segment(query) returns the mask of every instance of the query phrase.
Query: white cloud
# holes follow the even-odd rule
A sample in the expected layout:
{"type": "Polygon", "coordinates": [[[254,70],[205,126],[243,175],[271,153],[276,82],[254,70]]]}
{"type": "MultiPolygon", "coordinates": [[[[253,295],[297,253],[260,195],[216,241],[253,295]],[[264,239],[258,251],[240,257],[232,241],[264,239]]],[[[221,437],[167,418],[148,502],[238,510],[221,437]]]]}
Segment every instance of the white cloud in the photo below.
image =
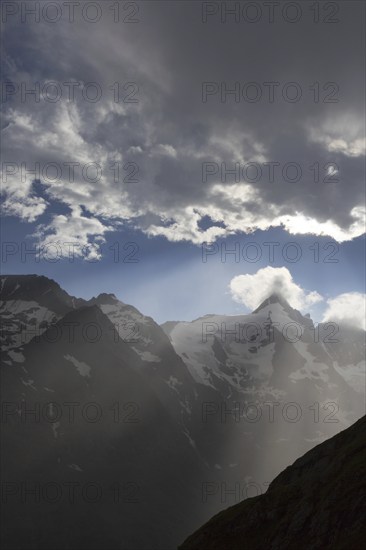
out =
{"type": "MultiPolygon", "coordinates": [[[[150,25],[125,25],[123,34],[107,17],[92,27],[79,19],[77,33],[73,32],[73,25],[16,25],[7,27],[7,78],[17,85],[32,89],[35,82],[58,82],[63,92],[61,101],[22,101],[19,92],[4,102],[4,159],[9,162],[42,163],[100,163],[103,176],[96,184],[82,179],[80,170],[72,183],[64,173],[61,180],[45,186],[43,197],[34,197],[31,174],[22,179],[19,173],[10,175],[3,185],[6,212],[30,222],[37,221],[45,211],[51,220],[48,226],[43,225],[38,233],[41,240],[55,233],[62,240],[69,240],[68,222],[87,244],[104,235],[107,229],[125,223],[150,235],[162,235],[171,241],[187,241],[198,244],[238,233],[283,226],[291,234],[327,235],[340,242],[353,239],[364,232],[362,205],[364,198],[364,98],[362,94],[360,60],[354,54],[354,28],[351,41],[334,36],[329,47],[335,54],[330,58],[319,55],[321,36],[313,37],[306,26],[297,28],[302,39],[293,44],[295,57],[299,57],[303,83],[304,101],[294,104],[283,101],[282,82],[276,93],[275,104],[267,101],[268,89],[262,85],[263,96],[258,103],[233,100],[232,94],[224,103],[219,93],[202,104],[202,78],[213,78],[233,89],[230,81],[237,67],[236,57],[247,41],[256,40],[259,63],[247,58],[241,68],[242,76],[251,80],[277,81],[277,74],[293,74],[292,59],[273,64],[254,24],[243,33],[230,32],[230,40],[218,40],[214,25],[190,25],[189,11],[184,17],[178,5],[163,11],[144,3],[144,19],[150,25]],[[203,183],[202,162],[214,162],[231,170],[237,164],[278,162],[278,179],[270,184],[264,177],[257,182],[248,181],[248,172],[240,170],[240,183],[234,177],[225,182],[221,172],[203,183]],[[305,92],[317,73],[325,79],[324,66],[330,74],[337,73],[342,100],[337,109],[324,103],[320,111],[305,100],[305,92]],[[320,171],[330,162],[339,167],[338,183],[315,185],[309,167],[319,161],[320,171]],[[282,180],[281,171],[285,163],[301,160],[303,174],[301,181],[293,185],[282,180]],[[81,94],[90,80],[99,84],[103,91],[100,102],[88,102],[81,94]],[[134,161],[140,167],[136,182],[125,183],[123,166],[134,161]],[[54,57],[44,45],[51,40],[62,54],[62,63],[54,64],[54,57]],[[74,100],[68,100],[64,82],[78,82],[74,100]],[[134,103],[126,103],[126,82],[135,83],[134,103]],[[52,217],[53,200],[65,210],[64,218],[52,217]],[[203,230],[200,223],[205,216],[220,224],[203,230]],[[109,165],[120,162],[120,178],[117,183],[109,165]],[[115,95],[116,74],[120,85],[117,101],[115,95]],[[348,59],[347,64],[339,64],[340,54],[348,59]],[[85,207],[81,214],[75,214],[80,206],[85,207]],[[215,59],[214,68],[207,62],[215,59]],[[187,28],[191,39],[187,45],[187,28]]],[[[284,45],[292,38],[291,25],[281,30],[284,45]]],[[[360,24],[356,13],[353,23],[360,24]]]]}
{"type": "Polygon", "coordinates": [[[241,303],[252,309],[258,307],[263,300],[273,293],[281,294],[289,303],[293,307],[300,310],[305,307],[309,307],[323,299],[321,295],[315,291],[308,292],[295,283],[289,270],[286,267],[276,268],[269,266],[258,270],[255,274],[250,274],[240,275],[233,278],[229,284],[232,297],[236,302],[241,303]]]}
{"type": "Polygon", "coordinates": [[[364,206],[358,206],[351,209],[350,216],[354,221],[345,229],[341,227],[331,220],[321,222],[302,213],[296,211],[295,215],[287,215],[281,216],[274,220],[273,225],[283,225],[286,230],[292,234],[311,234],[321,236],[330,236],[338,242],[342,242],[351,240],[365,233],[366,213],[364,206]]]}
{"type": "Polygon", "coordinates": [[[327,300],[327,308],[324,313],[323,317],[323,321],[331,321],[358,327],[361,328],[366,329],[366,295],[358,292],[350,292],[348,293],[344,293],[339,295],[334,298],[327,300]]]}
{"type": "Polygon", "coordinates": [[[176,149],[172,146],[168,144],[158,144],[155,150],[156,154],[164,155],[170,157],[175,158],[177,157],[177,153],[176,149]]]}
{"type": "Polygon", "coordinates": [[[112,226],[103,225],[100,221],[95,218],[82,217],[80,208],[74,208],[70,216],[60,215],[54,216],[51,224],[46,227],[40,227],[39,232],[35,235],[39,237],[40,245],[47,250],[51,250],[50,255],[54,254],[58,258],[62,257],[79,256],[89,260],[101,260],[101,251],[100,244],[105,242],[104,233],[113,230],[112,226]]]}
{"type": "MultiPolygon", "coordinates": [[[[37,161],[43,166],[56,162],[59,166],[76,161],[81,167],[91,163],[100,164],[102,176],[96,184],[82,177],[81,168],[75,168],[75,181],[69,181],[67,168],[63,168],[61,179],[48,185],[46,191],[49,199],[55,199],[75,210],[81,205],[94,216],[96,233],[92,233],[90,219],[83,216],[79,217],[78,225],[84,223],[85,244],[106,231],[98,220],[102,217],[106,222],[119,221],[131,221],[149,236],[164,236],[172,242],[189,241],[197,245],[239,232],[249,233],[257,229],[266,230],[271,227],[282,226],[291,234],[309,234],[331,236],[340,243],[363,234],[365,230],[365,213],[363,207],[355,206],[350,213],[351,223],[345,228],[332,219],[321,221],[306,213],[305,195],[301,197],[298,211],[293,214],[293,207],[282,204],[271,203],[266,196],[265,184],[256,186],[246,182],[234,183],[221,183],[220,176],[199,186],[202,159],[214,159],[218,164],[225,160],[230,167],[233,162],[262,162],[266,160],[263,154],[264,146],[254,141],[249,145],[250,140],[247,134],[234,133],[230,141],[212,138],[203,146],[192,151],[183,146],[179,148],[153,141],[147,130],[147,122],[140,128],[149,137],[145,142],[139,137],[142,146],[128,145],[124,153],[113,143],[100,143],[96,136],[107,120],[113,128],[113,117],[118,115],[108,102],[94,106],[93,128],[88,123],[79,105],[59,102],[50,114],[46,110],[27,115],[12,109],[8,115],[11,125],[6,129],[9,145],[13,144],[14,155],[9,161],[20,159],[30,168],[23,179],[20,172],[9,175],[3,187],[6,196],[4,211],[32,223],[46,211],[47,201],[34,197],[31,186],[33,177],[31,171],[37,161]],[[121,181],[126,174],[121,167],[118,183],[114,181],[115,175],[109,167],[116,162],[122,167],[136,157],[139,169],[138,182],[126,185],[121,181]],[[199,226],[201,219],[208,216],[215,222],[223,222],[225,227],[216,226],[203,230],[199,226]],[[177,162],[176,168],[167,170],[164,162],[173,159],[177,162]],[[154,223],[143,225],[141,219],[154,216],[154,223]],[[155,222],[159,218],[173,221],[169,226],[155,222]]],[[[60,222],[55,219],[45,228],[45,234],[56,230],[62,240],[60,222]]],[[[278,187],[278,193],[284,192],[278,187]]]]}
{"type": "Polygon", "coordinates": [[[38,217],[44,213],[47,207],[47,202],[41,197],[23,196],[21,192],[16,193],[16,192],[7,196],[6,200],[2,203],[2,210],[4,214],[16,216],[26,221],[31,223],[37,220],[38,217]]]}
{"type": "MultiPolygon", "coordinates": [[[[146,233],[150,236],[165,236],[170,242],[189,241],[198,245],[204,242],[214,242],[217,238],[227,236],[229,233],[227,229],[217,226],[213,226],[205,230],[200,229],[199,222],[205,215],[209,215],[207,209],[197,209],[193,207],[186,207],[175,211],[172,218],[168,215],[163,215],[162,218],[171,221],[170,225],[164,226],[156,225],[152,224],[146,229],[146,233]]],[[[219,221],[214,218],[214,221],[219,221]]]]}
{"type": "Polygon", "coordinates": [[[308,127],[309,136],[311,141],[322,144],[329,152],[342,154],[349,157],[358,157],[366,155],[366,143],[364,123],[363,119],[355,114],[348,112],[338,116],[326,119],[322,124],[312,125],[308,127]]]}
{"type": "Polygon", "coordinates": [[[326,139],[326,144],[328,151],[333,152],[340,152],[348,156],[352,157],[356,157],[365,155],[366,149],[366,138],[360,138],[347,142],[343,139],[332,139],[328,137],[326,139]]]}

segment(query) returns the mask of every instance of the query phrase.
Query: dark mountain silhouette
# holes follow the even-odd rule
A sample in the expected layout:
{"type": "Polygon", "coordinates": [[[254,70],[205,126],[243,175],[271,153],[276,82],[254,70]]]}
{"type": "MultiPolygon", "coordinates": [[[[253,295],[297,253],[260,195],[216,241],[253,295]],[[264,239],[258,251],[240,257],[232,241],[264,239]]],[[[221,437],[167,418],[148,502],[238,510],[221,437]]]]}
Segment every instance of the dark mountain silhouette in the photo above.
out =
{"type": "Polygon", "coordinates": [[[310,548],[316,550],[357,550],[363,547],[366,539],[366,416],[352,426],[311,450],[286,469],[272,482],[264,495],[248,499],[218,514],[191,536],[180,546],[178,550],[261,550],[265,548],[272,550],[306,550],[310,548]]]}
{"type": "Polygon", "coordinates": [[[233,317],[208,315],[189,323],[169,322],[162,327],[131,305],[122,302],[112,294],[103,293],[89,300],[82,300],[68,295],[55,281],[34,275],[1,277],[2,352],[1,375],[2,425],[1,441],[3,450],[2,479],[10,491],[3,509],[2,540],[6,548],[14,550],[71,550],[107,548],[111,550],[170,550],[222,508],[246,497],[223,501],[218,491],[208,499],[202,497],[207,482],[217,488],[253,483],[263,492],[271,480],[288,464],[318,443],[348,426],[364,413],[363,395],[357,382],[364,351],[364,332],[351,329],[340,333],[340,343],[324,342],[322,336],[316,342],[312,320],[294,310],[280,297],[269,297],[254,314],[233,317]],[[66,491],[70,483],[78,483],[79,490],[92,482],[100,484],[105,493],[97,506],[78,495],[76,502],[70,503],[66,491]],[[50,482],[63,489],[62,500],[54,502],[26,495],[28,490],[47,487],[50,482]],[[302,333],[298,344],[283,338],[282,325],[296,322],[302,333]],[[287,403],[295,403],[301,413],[297,421],[286,416],[287,403]],[[236,325],[258,326],[259,330],[240,331],[240,340],[231,330],[236,325]],[[203,339],[206,323],[215,329],[213,335],[203,339]],[[75,419],[69,420],[70,403],[75,405],[75,419]],[[252,420],[251,407],[257,408],[259,418],[252,420]],[[116,485],[121,493],[117,504],[114,499],[116,485]],[[220,334],[223,326],[227,328],[227,334],[220,334]],[[92,419],[100,410],[101,418],[92,419]],[[274,417],[268,416],[272,405],[274,417]]]}

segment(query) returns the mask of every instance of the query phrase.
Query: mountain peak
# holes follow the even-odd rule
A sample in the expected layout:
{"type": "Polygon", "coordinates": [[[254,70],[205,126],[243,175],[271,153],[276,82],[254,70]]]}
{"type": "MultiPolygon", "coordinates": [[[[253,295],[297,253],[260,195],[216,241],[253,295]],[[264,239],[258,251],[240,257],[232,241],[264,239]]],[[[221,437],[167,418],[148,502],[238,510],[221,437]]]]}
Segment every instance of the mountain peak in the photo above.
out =
{"type": "Polygon", "coordinates": [[[269,297],[264,300],[253,312],[253,313],[257,313],[262,309],[267,306],[271,304],[275,304],[277,303],[281,305],[284,309],[288,311],[292,311],[293,309],[284,297],[279,293],[272,293],[269,297]]]}
{"type": "Polygon", "coordinates": [[[97,297],[93,297],[90,301],[89,299],[89,304],[95,304],[99,305],[106,304],[114,304],[119,301],[115,294],[111,293],[100,293],[97,297]]]}
{"type": "Polygon", "coordinates": [[[5,301],[12,300],[18,300],[27,302],[32,301],[47,308],[55,313],[63,315],[71,309],[82,306],[85,303],[83,299],[79,299],[69,295],[66,291],[62,289],[58,283],[54,280],[42,275],[33,274],[27,275],[7,275],[1,276],[1,284],[0,288],[1,294],[1,299],[5,301]]]}
{"type": "Polygon", "coordinates": [[[280,304],[288,316],[288,317],[297,323],[313,328],[313,322],[309,314],[304,315],[299,311],[291,306],[285,298],[279,293],[272,293],[269,297],[264,300],[253,312],[254,314],[258,313],[263,309],[268,306],[272,304],[280,304]]]}

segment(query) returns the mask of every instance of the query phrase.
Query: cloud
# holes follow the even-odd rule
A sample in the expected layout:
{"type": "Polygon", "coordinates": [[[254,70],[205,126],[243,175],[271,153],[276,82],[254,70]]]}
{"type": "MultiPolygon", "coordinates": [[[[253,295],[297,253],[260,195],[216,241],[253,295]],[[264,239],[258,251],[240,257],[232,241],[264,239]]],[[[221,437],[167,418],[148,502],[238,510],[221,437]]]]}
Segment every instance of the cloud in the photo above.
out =
{"type": "Polygon", "coordinates": [[[281,216],[278,220],[289,233],[294,234],[310,234],[322,236],[332,236],[334,240],[340,242],[348,241],[365,233],[366,215],[365,207],[361,206],[352,209],[350,213],[352,221],[346,230],[342,228],[329,219],[325,221],[321,222],[313,218],[308,217],[303,214],[298,212],[294,215],[289,215],[281,216]]]}
{"type": "Polygon", "coordinates": [[[352,292],[348,293],[344,293],[339,295],[334,298],[327,300],[327,307],[322,318],[324,322],[329,321],[338,322],[342,324],[354,326],[361,328],[366,329],[366,295],[358,292],[352,292]]]}
{"type": "Polygon", "coordinates": [[[324,25],[315,25],[304,16],[296,25],[296,41],[293,34],[294,25],[281,21],[273,25],[251,24],[245,26],[221,23],[220,17],[201,24],[201,5],[193,3],[146,3],[140,6],[141,24],[119,26],[106,16],[93,25],[77,18],[73,24],[61,21],[51,25],[43,22],[25,25],[13,18],[4,29],[6,78],[19,88],[33,89],[36,83],[57,82],[63,93],[58,102],[50,102],[43,96],[35,102],[29,94],[24,102],[19,91],[3,102],[4,162],[25,163],[29,169],[23,177],[20,171],[9,175],[3,185],[6,212],[26,221],[39,221],[38,238],[47,240],[49,233],[68,240],[67,223],[62,223],[51,207],[57,203],[66,207],[66,220],[75,225],[76,211],[79,238],[91,243],[122,224],[139,229],[150,236],[163,236],[172,241],[188,241],[196,244],[238,233],[249,233],[255,230],[282,227],[292,234],[327,235],[340,242],[352,239],[364,233],[363,211],[364,195],[363,63],[362,22],[357,6],[351,13],[343,13],[340,25],[327,25],[327,46],[333,55],[324,55],[324,25]],[[220,92],[202,103],[202,84],[205,80],[223,83],[229,90],[237,82],[258,82],[263,95],[257,103],[234,100],[232,94],[223,102],[220,92]],[[58,180],[50,181],[41,173],[40,181],[44,186],[43,198],[34,195],[31,171],[37,161],[43,167],[51,163],[80,163],[71,182],[65,168],[58,180]],[[298,103],[284,101],[282,84],[297,80],[304,96],[298,103]],[[322,83],[333,80],[336,73],[340,96],[338,103],[327,103],[324,99],[330,90],[322,87],[322,83]],[[301,164],[301,179],[295,183],[287,181],[283,169],[289,161],[301,164]],[[89,82],[96,82],[103,92],[98,102],[85,101],[84,93],[89,82]],[[101,177],[95,181],[84,177],[82,167],[95,162],[101,167],[101,177]],[[205,182],[202,177],[203,162],[215,163],[219,170],[205,182]],[[279,82],[274,103],[266,101],[266,82],[279,82]],[[257,165],[262,173],[257,182],[243,167],[251,163],[257,165]],[[275,181],[270,182],[266,176],[268,162],[278,163],[275,181]],[[320,102],[311,101],[310,84],[320,83],[320,102]],[[236,162],[240,165],[240,181],[232,174],[225,179],[222,166],[235,171],[236,162]],[[68,97],[65,82],[78,82],[73,100],[68,97]],[[201,221],[209,218],[220,225],[202,229],[201,221]],[[256,55],[249,57],[241,54],[254,44],[256,55]],[[138,103],[126,103],[125,96],[134,92],[138,103]],[[329,173],[329,163],[338,166],[337,173],[329,173]],[[316,182],[313,167],[317,164],[320,170],[316,182]],[[268,57],[268,43],[277,45],[268,57]],[[116,102],[116,78],[119,83],[119,96],[116,102]],[[53,43],[52,49],[44,48],[47,43],[53,43]],[[45,224],[44,213],[50,221],[45,224]]]}
{"type": "Polygon", "coordinates": [[[321,125],[310,125],[308,131],[310,139],[315,143],[320,143],[330,152],[340,153],[349,157],[361,157],[366,155],[366,142],[364,121],[356,116],[355,113],[349,112],[325,119],[321,125]]]}
{"type": "Polygon", "coordinates": [[[290,271],[286,267],[276,268],[269,266],[258,270],[255,274],[247,274],[234,277],[231,281],[229,286],[232,297],[236,302],[241,303],[251,309],[258,307],[262,301],[274,293],[282,295],[289,303],[293,307],[300,310],[309,307],[323,299],[321,295],[315,291],[306,291],[293,281],[290,271]]]}
{"type": "Polygon", "coordinates": [[[54,216],[52,223],[46,227],[40,226],[36,234],[39,238],[39,242],[45,250],[54,249],[54,254],[59,258],[63,257],[78,256],[83,257],[89,260],[101,260],[100,244],[106,241],[103,234],[114,229],[112,226],[107,226],[95,218],[82,216],[81,208],[74,208],[69,215],[58,215],[54,216]]]}
{"type": "Polygon", "coordinates": [[[7,198],[2,202],[1,209],[3,214],[15,216],[23,220],[32,223],[47,210],[47,202],[41,197],[24,196],[20,193],[15,192],[7,195],[7,198]]]}
{"type": "Polygon", "coordinates": [[[166,144],[159,144],[156,148],[156,149],[153,153],[159,154],[168,156],[175,158],[177,157],[177,152],[173,146],[166,144]]]}

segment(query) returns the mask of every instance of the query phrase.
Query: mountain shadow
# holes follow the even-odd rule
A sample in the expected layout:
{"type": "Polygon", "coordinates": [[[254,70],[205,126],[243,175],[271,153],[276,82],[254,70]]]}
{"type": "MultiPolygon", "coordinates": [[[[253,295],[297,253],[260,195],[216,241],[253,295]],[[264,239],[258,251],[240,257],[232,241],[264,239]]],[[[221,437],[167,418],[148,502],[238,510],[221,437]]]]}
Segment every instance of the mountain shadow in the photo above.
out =
{"type": "Polygon", "coordinates": [[[277,476],[263,495],[248,499],[218,514],[187,539],[178,550],[219,550],[223,549],[238,550],[260,550],[264,548],[272,550],[309,549],[355,550],[362,547],[366,539],[366,449],[365,445],[366,431],[366,415],[352,426],[312,449],[277,476]]]}

